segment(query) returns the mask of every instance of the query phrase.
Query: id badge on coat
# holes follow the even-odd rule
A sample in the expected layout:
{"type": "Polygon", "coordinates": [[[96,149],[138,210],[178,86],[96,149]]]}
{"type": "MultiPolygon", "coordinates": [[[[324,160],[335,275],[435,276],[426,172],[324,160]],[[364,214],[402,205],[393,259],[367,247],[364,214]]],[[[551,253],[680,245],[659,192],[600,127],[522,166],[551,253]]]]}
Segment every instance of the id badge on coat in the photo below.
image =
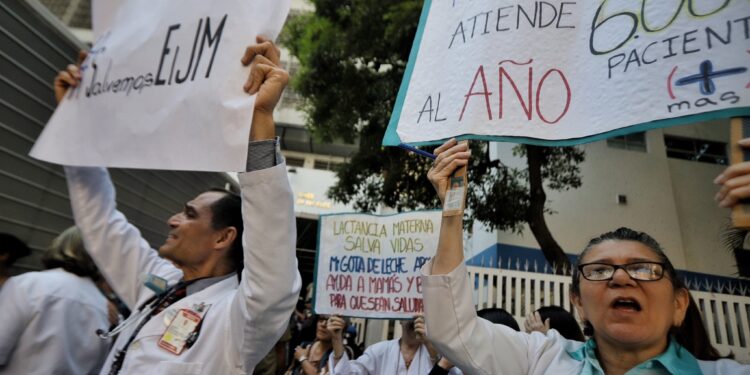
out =
{"type": "Polygon", "coordinates": [[[196,331],[203,317],[199,314],[189,309],[180,309],[175,316],[158,342],[158,346],[176,355],[180,355],[185,348],[188,340],[196,331]]]}

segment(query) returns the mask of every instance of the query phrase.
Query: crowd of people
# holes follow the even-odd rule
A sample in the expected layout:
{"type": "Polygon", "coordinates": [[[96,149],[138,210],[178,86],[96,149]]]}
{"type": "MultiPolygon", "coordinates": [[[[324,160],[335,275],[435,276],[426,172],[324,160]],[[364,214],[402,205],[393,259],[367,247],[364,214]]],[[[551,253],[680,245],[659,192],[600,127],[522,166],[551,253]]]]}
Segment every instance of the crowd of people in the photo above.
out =
{"type": "MultiPolygon", "coordinates": [[[[344,316],[312,314],[306,301],[298,302],[302,279],[297,271],[293,198],[276,134],[272,113],[290,77],[279,65],[280,50],[270,41],[260,36],[239,61],[252,71],[242,89],[256,97],[248,146],[247,171],[239,174],[241,194],[215,189],[198,195],[167,221],[168,235],[163,244],[149,244],[117,208],[114,187],[105,168],[66,166],[65,170],[76,227],[66,230],[52,243],[43,260],[47,270],[9,277],[8,267],[30,250],[16,239],[1,236],[0,269],[0,374],[281,374],[359,374],[382,375],[465,374],[613,374],[638,373],[705,374],[750,374],[750,367],[723,357],[711,346],[697,306],[658,242],[647,234],[623,227],[597,236],[583,248],[572,277],[571,300],[578,318],[561,307],[547,306],[527,315],[522,331],[515,317],[498,308],[475,311],[463,256],[461,215],[443,216],[435,257],[423,267],[424,314],[401,322],[402,336],[362,348],[355,343],[357,334],[344,316]]],[[[434,150],[437,156],[428,176],[442,202],[454,171],[469,164],[469,146],[451,140],[434,150]]],[[[750,161],[729,167],[715,181],[721,186],[716,198],[724,208],[750,196],[750,161]]],[[[58,101],[82,79],[77,65],[70,65],[55,78],[54,87],[58,101]]]]}
{"type": "MultiPolygon", "coordinates": [[[[396,338],[375,343],[364,349],[364,340],[356,340],[365,332],[357,332],[355,327],[346,317],[339,315],[317,315],[312,312],[309,293],[307,298],[301,298],[291,318],[288,332],[279,341],[280,346],[269,352],[267,361],[263,361],[254,371],[254,375],[341,374],[412,374],[417,375],[464,374],[460,369],[452,364],[449,359],[440,354],[427,336],[424,315],[417,315],[412,319],[399,321],[401,332],[396,338]]],[[[555,329],[565,338],[585,342],[581,327],[572,313],[559,306],[545,306],[530,314],[523,323],[526,333],[539,332],[546,335],[548,330],[555,329]]],[[[477,311],[477,316],[493,324],[506,326],[518,332],[522,331],[515,317],[502,308],[487,308],[477,311]]]]}

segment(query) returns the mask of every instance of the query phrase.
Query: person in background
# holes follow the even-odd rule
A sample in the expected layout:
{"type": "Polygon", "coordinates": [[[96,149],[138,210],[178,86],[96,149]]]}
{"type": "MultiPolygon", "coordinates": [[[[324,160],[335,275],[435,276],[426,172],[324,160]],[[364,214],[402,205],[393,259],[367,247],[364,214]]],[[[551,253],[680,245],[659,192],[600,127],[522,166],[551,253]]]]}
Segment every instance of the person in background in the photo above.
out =
{"type": "Polygon", "coordinates": [[[288,364],[294,360],[294,349],[302,343],[307,342],[311,342],[315,340],[317,328],[317,322],[312,319],[314,315],[312,311],[312,293],[313,283],[308,283],[304,290],[300,295],[296,306],[291,318],[292,322],[292,337],[289,343],[289,347],[288,364]]]}
{"type": "Polygon", "coordinates": [[[570,312],[559,306],[543,306],[527,317],[524,323],[525,332],[530,333],[536,331],[546,335],[547,331],[551,329],[557,330],[562,336],[570,340],[585,341],[585,337],[579,325],[574,316],[570,312]]]}
{"type": "Polygon", "coordinates": [[[10,278],[0,293],[0,368],[0,374],[48,375],[53,374],[92,374],[99,371],[108,352],[109,342],[98,338],[95,331],[109,328],[108,301],[94,283],[101,277],[96,266],[86,252],[79,230],[72,226],[59,235],[52,243],[41,259],[47,270],[38,272],[29,272],[10,278]]]}
{"type": "MultiPolygon", "coordinates": [[[[326,315],[314,315],[310,318],[316,327],[315,338],[312,342],[303,342],[294,349],[294,362],[287,372],[290,375],[307,375],[328,374],[329,370],[327,364],[333,350],[332,345],[332,333],[326,328],[330,317],[326,315]]],[[[350,348],[347,352],[351,353],[350,348]]]]}
{"type": "MultiPolygon", "coordinates": [[[[507,310],[500,308],[485,308],[476,312],[478,317],[489,321],[495,324],[503,325],[511,328],[516,331],[520,331],[520,328],[515,318],[507,310]]],[[[450,373],[450,370],[456,367],[445,357],[441,357],[437,363],[433,367],[428,375],[445,375],[450,373]]]]}
{"type": "MultiPolygon", "coordinates": [[[[345,322],[341,317],[333,316],[329,319],[328,329],[332,334],[333,352],[328,362],[331,374],[352,375],[427,375],[439,359],[438,353],[431,344],[427,341],[425,333],[425,320],[423,316],[417,316],[411,320],[401,320],[402,334],[401,338],[380,342],[365,349],[364,354],[355,360],[350,359],[343,346],[342,332],[345,327],[345,322]]],[[[450,374],[462,374],[458,369],[454,368],[450,370],[450,374]]]]}
{"type": "Polygon", "coordinates": [[[291,327],[287,327],[283,335],[269,352],[259,363],[255,368],[252,375],[276,375],[281,373],[286,366],[286,352],[291,336],[291,327]]]}
{"type": "Polygon", "coordinates": [[[494,324],[504,325],[513,329],[516,331],[520,331],[520,328],[515,318],[507,311],[501,308],[485,308],[477,311],[477,316],[493,323],[494,324]]]}
{"type": "MultiPolygon", "coordinates": [[[[682,374],[750,374],[750,367],[728,359],[710,360],[697,359],[687,343],[701,340],[701,336],[690,323],[694,310],[689,309],[689,293],[659,244],[647,234],[626,228],[620,228],[593,238],[584,249],[572,276],[571,301],[584,323],[591,328],[592,338],[584,343],[564,338],[555,330],[548,331],[547,335],[527,334],[492,324],[476,317],[471,290],[463,257],[462,215],[443,217],[436,254],[423,268],[423,294],[430,338],[436,348],[469,374],[620,374],[640,372],[682,374]]],[[[451,140],[434,150],[437,157],[428,175],[442,202],[451,177],[457,168],[468,165],[470,154],[467,145],[451,140]]]]}
{"type": "Polygon", "coordinates": [[[357,344],[357,334],[358,336],[357,327],[353,324],[348,324],[343,333],[343,342],[348,354],[350,354],[350,358],[359,358],[363,354],[364,350],[364,342],[357,344]]]}
{"type": "Polygon", "coordinates": [[[31,252],[28,246],[16,237],[7,233],[0,233],[0,291],[10,276],[10,268],[18,259],[29,255],[31,252]]]}
{"type": "MultiPolygon", "coordinates": [[[[115,328],[122,320],[130,316],[130,310],[117,295],[107,281],[102,277],[96,281],[96,285],[108,301],[108,312],[110,323],[110,330],[115,328]]],[[[112,341],[117,340],[113,336],[112,341]]]]}

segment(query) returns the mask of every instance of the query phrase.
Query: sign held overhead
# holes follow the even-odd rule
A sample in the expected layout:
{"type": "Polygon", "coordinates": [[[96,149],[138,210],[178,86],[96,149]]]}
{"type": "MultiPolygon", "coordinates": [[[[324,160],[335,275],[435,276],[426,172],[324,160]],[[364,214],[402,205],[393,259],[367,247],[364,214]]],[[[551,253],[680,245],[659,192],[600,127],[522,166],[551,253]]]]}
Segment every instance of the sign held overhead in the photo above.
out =
{"type": "Polygon", "coordinates": [[[31,156],[50,162],[69,165],[184,170],[243,171],[247,161],[247,148],[255,96],[247,96],[242,87],[250,71],[240,60],[247,46],[254,44],[257,34],[272,38],[278,34],[288,12],[289,0],[279,2],[267,0],[209,2],[198,0],[166,0],[160,1],[128,0],[115,9],[98,3],[100,16],[95,19],[97,39],[81,67],[82,79],[79,86],[71,89],[56,110],[31,152],[31,156]]]}
{"type": "Polygon", "coordinates": [[[401,143],[428,144],[455,137],[545,145],[572,145],[643,130],[717,118],[750,115],[750,3],[742,0],[626,1],[603,0],[596,3],[573,1],[522,1],[498,3],[490,0],[470,0],[433,1],[426,0],[407,68],[383,144],[395,146],[401,143]]]}

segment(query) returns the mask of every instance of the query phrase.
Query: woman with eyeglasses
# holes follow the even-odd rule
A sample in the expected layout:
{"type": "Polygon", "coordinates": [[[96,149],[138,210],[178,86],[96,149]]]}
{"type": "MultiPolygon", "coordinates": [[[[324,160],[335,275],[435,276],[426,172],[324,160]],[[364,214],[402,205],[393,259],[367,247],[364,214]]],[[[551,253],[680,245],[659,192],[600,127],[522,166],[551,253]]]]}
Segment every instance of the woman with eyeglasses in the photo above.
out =
{"type": "Polygon", "coordinates": [[[286,374],[291,375],[321,375],[328,374],[328,367],[327,362],[331,353],[333,352],[332,345],[332,336],[327,327],[328,321],[330,317],[326,315],[315,315],[311,317],[316,326],[315,339],[312,343],[303,343],[295,348],[294,353],[294,362],[291,367],[287,370],[286,374]]]}
{"type": "MultiPolygon", "coordinates": [[[[750,374],[750,367],[727,359],[718,359],[705,353],[693,353],[685,347],[694,348],[696,338],[705,340],[697,346],[709,346],[703,326],[695,323],[695,314],[699,314],[686,288],[677,277],[674,269],[657,242],[646,234],[623,228],[602,235],[592,240],[579,257],[579,263],[574,272],[570,298],[592,336],[586,343],[566,339],[553,329],[545,334],[516,332],[506,327],[494,325],[477,318],[472,300],[472,292],[463,260],[462,215],[443,217],[438,247],[435,257],[424,268],[423,289],[428,336],[439,351],[469,374],[673,374],[750,374]]],[[[470,154],[467,145],[451,140],[434,150],[437,158],[427,175],[443,201],[451,174],[458,168],[467,164],[470,154]]]]}

